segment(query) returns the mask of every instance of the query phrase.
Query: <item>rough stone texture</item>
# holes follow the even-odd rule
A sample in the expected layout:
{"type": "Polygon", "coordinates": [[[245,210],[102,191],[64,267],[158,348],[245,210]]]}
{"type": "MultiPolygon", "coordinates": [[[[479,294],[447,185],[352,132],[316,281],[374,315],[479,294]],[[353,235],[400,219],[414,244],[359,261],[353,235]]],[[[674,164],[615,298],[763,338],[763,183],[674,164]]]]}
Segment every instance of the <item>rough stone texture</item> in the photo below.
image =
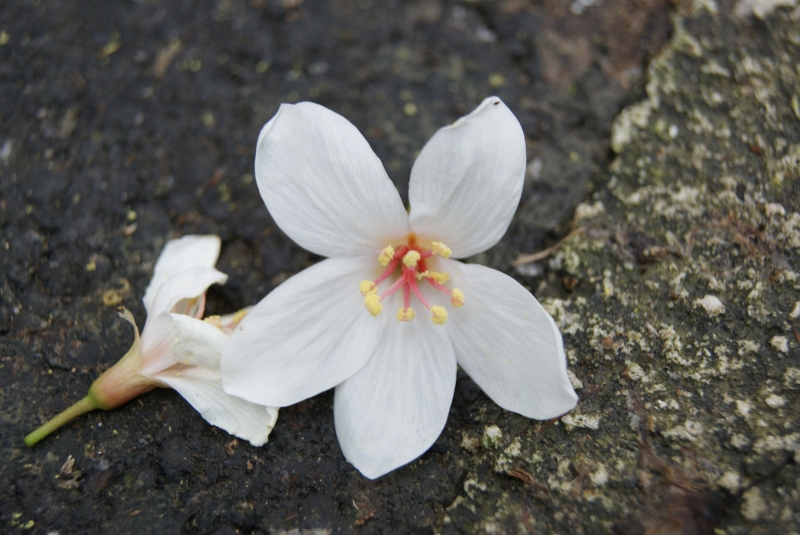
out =
{"type": "Polygon", "coordinates": [[[760,22],[728,17],[729,4],[696,3],[676,18],[672,41],[647,69],[647,98],[625,109],[615,120],[611,141],[617,155],[607,171],[608,183],[576,210],[576,223],[586,230],[570,240],[549,260],[550,272],[536,290],[565,333],[571,369],[582,384],[580,407],[550,428],[526,435],[512,425],[503,430],[508,449],[496,448],[494,469],[524,481],[525,488],[500,489],[485,475],[470,470],[459,502],[446,509],[455,533],[469,518],[471,530],[544,533],[800,533],[800,335],[793,324],[800,313],[800,286],[797,271],[800,242],[800,95],[800,10],[778,12],[760,22]],[[571,279],[572,293],[562,291],[561,275],[571,279]]]}
{"type": "Polygon", "coordinates": [[[37,533],[462,533],[799,533],[800,345],[792,323],[800,314],[796,267],[800,245],[800,73],[800,13],[790,5],[771,14],[763,2],[751,2],[758,18],[733,18],[734,4],[709,0],[681,7],[675,15],[672,39],[646,70],[647,95],[637,94],[648,50],[657,53],[669,27],[664,3],[612,0],[593,7],[590,2],[351,2],[347,1],[81,2],[34,0],[0,7],[0,197],[2,292],[0,303],[1,524],[6,531],[37,533]],[[529,139],[529,171],[520,211],[504,241],[476,260],[504,270],[517,251],[530,252],[552,244],[572,218],[586,229],[536,268],[511,271],[544,301],[562,327],[581,405],[559,422],[535,422],[501,410],[461,373],[447,428],[432,449],[416,462],[373,483],[359,475],[341,456],[333,428],[331,392],[283,410],[267,446],[255,449],[206,424],[174,392],[156,391],[112,412],[87,414],[30,451],[21,445],[23,434],[82,396],[94,378],[128,348],[131,332],[102,298],[114,289],[142,323],[141,296],[165,239],[186,233],[216,232],[225,240],[219,268],[231,276],[228,285],[210,291],[209,313],[225,313],[249,304],[316,259],[295,246],[273,224],[256,192],[252,176],[253,144],[259,129],[282,101],[313,99],[345,115],[364,132],[403,193],[413,156],[435,129],[459,117],[491,92],[500,95],[518,115],[529,139]]]}

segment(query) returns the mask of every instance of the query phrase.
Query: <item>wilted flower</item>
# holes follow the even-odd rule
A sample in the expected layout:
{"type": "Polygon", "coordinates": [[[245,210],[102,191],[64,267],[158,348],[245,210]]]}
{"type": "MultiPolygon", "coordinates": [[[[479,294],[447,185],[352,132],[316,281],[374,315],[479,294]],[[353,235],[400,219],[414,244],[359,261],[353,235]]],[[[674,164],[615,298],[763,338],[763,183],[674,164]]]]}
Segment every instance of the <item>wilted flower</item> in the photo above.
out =
{"type": "Polygon", "coordinates": [[[221,373],[219,363],[223,347],[231,331],[246,314],[247,309],[229,316],[201,319],[205,305],[205,292],[212,283],[224,284],[228,276],[214,269],[221,248],[218,236],[186,236],[167,243],[156,264],[154,276],[143,299],[148,315],[141,337],[132,315],[125,309],[119,314],[134,326],[135,340],[126,355],[92,384],[87,396],[26,437],[25,442],[31,446],[73,418],[93,409],[112,409],[156,387],[171,387],[184,397],[207,421],[257,446],[264,444],[277,418],[279,409],[249,402],[225,393],[222,388],[221,373]]]}
{"type": "Polygon", "coordinates": [[[410,214],[375,154],[354,126],[337,114],[313,103],[284,105],[258,136],[256,171],[259,189],[274,220],[298,245],[328,258],[286,281],[259,303],[238,326],[223,351],[224,390],[256,403],[285,407],[336,386],[334,406],[337,435],[346,458],[368,477],[376,478],[420,456],[443,430],[454,394],[457,362],[496,403],[507,409],[532,418],[549,419],[574,408],[577,398],[568,379],[561,337],[552,319],[529,292],[507,275],[479,265],[468,265],[451,259],[471,256],[497,244],[509,225],[521,197],[526,161],[525,139],[517,119],[499,99],[492,96],[469,115],[438,131],[422,150],[410,174],[410,214]]]}

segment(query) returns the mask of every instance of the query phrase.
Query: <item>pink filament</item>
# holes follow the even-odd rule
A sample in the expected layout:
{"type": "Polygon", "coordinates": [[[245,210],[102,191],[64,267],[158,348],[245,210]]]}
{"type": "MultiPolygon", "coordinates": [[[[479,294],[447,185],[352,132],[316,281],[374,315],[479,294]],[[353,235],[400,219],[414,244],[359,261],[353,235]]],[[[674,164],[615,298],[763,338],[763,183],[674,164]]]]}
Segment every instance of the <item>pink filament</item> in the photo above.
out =
{"type": "Polygon", "coordinates": [[[380,299],[382,300],[389,296],[393,294],[401,287],[405,286],[407,277],[407,272],[405,269],[403,275],[394,282],[391,287],[384,292],[380,295],[380,299]]]}
{"type": "MultiPolygon", "coordinates": [[[[426,308],[430,310],[431,305],[421,292],[417,283],[417,269],[426,270],[424,260],[434,255],[431,250],[418,249],[414,248],[420,255],[420,262],[414,267],[402,266],[402,275],[386,290],[379,295],[381,301],[395,293],[402,288],[404,305],[405,310],[410,308],[410,297],[412,292],[426,308]]],[[[396,251],[386,268],[373,282],[376,286],[392,275],[403,257],[413,248],[405,244],[396,251]]],[[[453,292],[431,277],[423,277],[426,281],[439,291],[451,297],[453,292]]]]}
{"type": "Polygon", "coordinates": [[[408,285],[410,289],[414,294],[422,303],[426,308],[430,310],[431,306],[419,289],[416,281],[416,277],[411,276],[413,277],[408,280],[408,285]]]}
{"type": "Polygon", "coordinates": [[[425,278],[433,287],[449,296],[452,296],[452,291],[439,283],[434,279],[431,277],[427,277],[425,278]]]}
{"type": "Polygon", "coordinates": [[[381,282],[390,276],[394,271],[399,261],[399,258],[394,258],[387,266],[385,270],[373,281],[376,286],[381,282]]]}

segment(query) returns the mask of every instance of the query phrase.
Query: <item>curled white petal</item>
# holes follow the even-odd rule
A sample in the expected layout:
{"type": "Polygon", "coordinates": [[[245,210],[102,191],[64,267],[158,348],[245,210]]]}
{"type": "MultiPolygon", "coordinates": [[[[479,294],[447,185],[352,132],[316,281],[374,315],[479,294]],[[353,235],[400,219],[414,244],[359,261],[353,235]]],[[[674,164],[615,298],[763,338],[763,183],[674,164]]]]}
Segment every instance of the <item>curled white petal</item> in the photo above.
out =
{"type": "Polygon", "coordinates": [[[223,350],[222,367],[226,392],[263,405],[282,407],[296,403],[333,387],[354,374],[366,363],[377,346],[385,325],[392,317],[391,313],[373,317],[365,310],[358,283],[370,274],[376,264],[374,257],[327,259],[290,278],[269,294],[238,324],[223,350]]]}
{"type": "Polygon", "coordinates": [[[456,359],[445,329],[421,317],[408,322],[393,322],[387,327],[384,337],[374,355],[360,371],[336,387],[334,405],[336,433],[346,459],[368,478],[374,479],[412,461],[421,455],[433,444],[444,428],[454,392],[456,375],[456,359]]]}
{"type": "MultiPolygon", "coordinates": [[[[203,296],[210,285],[215,284],[224,284],[227,280],[228,276],[212,268],[202,267],[183,271],[174,275],[165,281],[152,300],[148,313],[148,318],[142,333],[143,338],[148,330],[148,325],[153,317],[165,312],[173,312],[175,307],[184,300],[189,300],[203,296]]],[[[202,310],[192,310],[192,315],[202,314],[202,310]]],[[[190,302],[186,308],[185,312],[189,312],[192,307],[190,302]]]]}
{"type": "Polygon", "coordinates": [[[171,369],[159,374],[156,378],[173,388],[197,410],[205,420],[233,435],[248,441],[255,446],[260,446],[267,442],[268,437],[277,419],[278,409],[254,404],[225,393],[222,387],[221,372],[217,369],[196,366],[191,367],[171,369]]]}
{"type": "Polygon", "coordinates": [[[172,349],[175,362],[186,366],[198,366],[220,369],[220,360],[223,348],[229,336],[211,323],[179,314],[169,314],[174,325],[175,339],[172,349]]]}
{"type": "Polygon", "coordinates": [[[140,373],[151,376],[177,364],[185,366],[200,366],[219,369],[222,349],[229,336],[211,323],[184,315],[165,312],[149,321],[147,332],[142,335],[141,347],[142,351],[142,367],[140,373]]]}
{"type": "Polygon", "coordinates": [[[304,102],[294,105],[284,104],[260,132],[256,152],[256,176],[259,189],[270,213],[280,228],[303,248],[323,256],[347,256],[379,250],[392,241],[409,233],[408,218],[398,193],[369,144],[353,125],[341,116],[319,105],[304,102]]]}
{"type": "Polygon", "coordinates": [[[489,97],[469,115],[438,131],[423,148],[412,169],[409,188],[411,228],[423,238],[442,241],[450,247],[454,258],[466,257],[487,249],[499,241],[508,227],[518,205],[523,185],[526,161],[525,138],[518,120],[498,97],[489,97]]]}
{"type": "Polygon", "coordinates": [[[215,235],[188,235],[178,239],[168,241],[158,258],[155,265],[153,277],[145,293],[143,300],[146,310],[157,314],[164,311],[151,311],[153,303],[157,294],[167,280],[180,273],[198,268],[213,268],[219,256],[221,245],[221,239],[215,235]]]}
{"type": "Polygon", "coordinates": [[[146,330],[142,333],[140,341],[141,357],[141,366],[140,373],[147,376],[152,377],[159,372],[172,366],[176,363],[173,354],[173,347],[176,337],[175,326],[170,313],[164,312],[156,316],[149,315],[147,319],[146,330]]]}
{"type": "Polygon", "coordinates": [[[542,420],[560,416],[576,406],[577,397],[569,380],[561,335],[552,319],[533,296],[518,283],[501,272],[479,265],[467,265],[451,260],[442,261],[453,278],[453,284],[462,289],[465,296],[465,305],[452,312],[446,326],[455,350],[458,363],[493,401],[505,409],[533,418],[542,420]]]}

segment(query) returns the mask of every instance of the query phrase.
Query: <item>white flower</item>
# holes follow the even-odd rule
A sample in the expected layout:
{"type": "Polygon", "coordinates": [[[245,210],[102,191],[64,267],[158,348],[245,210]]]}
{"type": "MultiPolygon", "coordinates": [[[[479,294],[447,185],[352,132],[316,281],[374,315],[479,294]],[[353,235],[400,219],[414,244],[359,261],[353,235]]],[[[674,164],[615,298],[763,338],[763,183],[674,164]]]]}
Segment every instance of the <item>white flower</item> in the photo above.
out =
{"type": "Polygon", "coordinates": [[[531,294],[513,279],[492,269],[448,259],[467,257],[492,247],[504,235],[518,204],[525,174],[526,154],[524,135],[516,118],[498,98],[492,96],[469,115],[438,131],[422,150],[412,169],[409,193],[411,210],[407,213],[396,190],[375,154],[354,126],[338,114],[314,104],[283,105],[259,136],[256,159],[257,184],[272,216],[283,231],[305,249],[328,258],[286,281],[259,303],[237,327],[222,354],[223,385],[227,392],[264,405],[287,406],[336,386],[334,406],[337,435],[346,458],[369,478],[376,478],[418,457],[435,441],[445,425],[455,387],[457,363],[499,406],[531,418],[550,419],[574,408],[577,398],[569,382],[561,337],[553,321],[531,294]]]}
{"type": "Polygon", "coordinates": [[[135,332],[134,343],[123,358],[94,382],[87,396],[27,437],[25,442],[31,445],[79,414],[97,408],[108,410],[119,406],[143,393],[158,387],[172,387],[183,397],[210,423],[257,446],[264,444],[277,419],[278,409],[246,401],[223,392],[220,362],[223,347],[232,330],[247,313],[246,309],[230,316],[201,319],[205,306],[205,292],[212,283],[224,284],[228,277],[214,268],[220,249],[220,238],[210,236],[187,236],[167,243],[156,264],[153,278],[143,299],[148,315],[141,337],[132,315],[122,308],[121,316],[133,325],[135,332]]]}
{"type": "MultiPolygon", "coordinates": [[[[278,408],[249,402],[223,392],[220,363],[223,347],[233,329],[246,314],[247,310],[228,316],[201,319],[205,308],[205,292],[212,283],[224,284],[228,277],[214,268],[220,249],[220,237],[209,235],[205,236],[187,236],[167,243],[156,264],[153,278],[143,299],[148,315],[141,337],[141,374],[173,388],[183,397],[210,423],[256,446],[264,445],[277,419],[278,408]]],[[[136,326],[129,312],[126,319],[136,326]]]]}

